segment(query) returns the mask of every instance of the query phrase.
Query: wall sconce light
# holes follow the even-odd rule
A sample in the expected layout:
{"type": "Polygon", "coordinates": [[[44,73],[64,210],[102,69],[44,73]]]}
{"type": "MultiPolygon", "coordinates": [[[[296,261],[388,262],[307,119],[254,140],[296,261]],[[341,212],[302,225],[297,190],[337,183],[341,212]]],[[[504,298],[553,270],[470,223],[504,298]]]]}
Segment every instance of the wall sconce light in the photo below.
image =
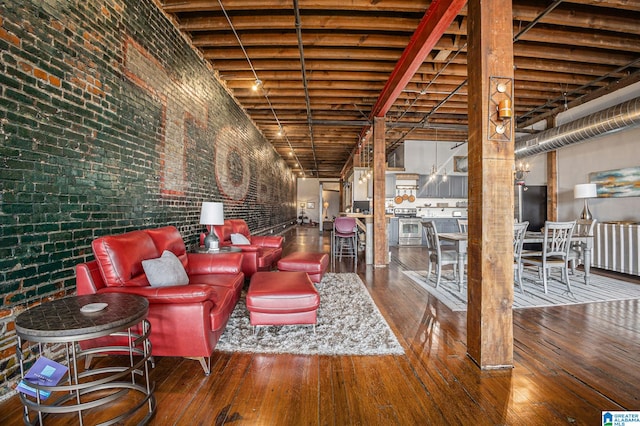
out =
{"type": "Polygon", "coordinates": [[[507,118],[511,118],[513,112],[511,106],[511,100],[509,99],[504,99],[499,102],[498,110],[498,114],[499,118],[503,120],[507,118]]]}
{"type": "Polygon", "coordinates": [[[530,172],[530,168],[529,163],[526,163],[520,162],[515,166],[514,175],[514,180],[516,185],[525,185],[525,181],[526,175],[530,172]]]}
{"type": "Polygon", "coordinates": [[[489,117],[489,122],[488,131],[490,140],[499,141],[511,141],[513,109],[513,79],[505,77],[490,77],[489,117]]]}

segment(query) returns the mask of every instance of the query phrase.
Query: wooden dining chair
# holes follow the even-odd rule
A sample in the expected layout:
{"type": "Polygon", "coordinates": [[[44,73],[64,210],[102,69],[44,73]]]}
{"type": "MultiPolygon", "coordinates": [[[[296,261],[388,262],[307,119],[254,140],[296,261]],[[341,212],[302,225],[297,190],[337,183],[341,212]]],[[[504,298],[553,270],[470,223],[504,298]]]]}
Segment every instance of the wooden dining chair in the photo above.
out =
{"type": "Polygon", "coordinates": [[[529,223],[528,221],[514,223],[513,249],[514,257],[513,268],[514,266],[514,276],[515,274],[514,282],[518,284],[520,288],[521,293],[524,294],[522,279],[523,271],[522,258],[522,250],[524,239],[529,223]]]}
{"type": "Polygon", "coordinates": [[[457,252],[454,250],[443,250],[440,245],[440,241],[436,227],[433,221],[422,222],[423,233],[427,243],[427,247],[429,259],[427,274],[427,280],[431,279],[430,278],[432,266],[435,265],[436,271],[436,289],[440,282],[442,271],[442,266],[449,265],[453,265],[454,281],[457,277],[457,267],[458,261],[457,252]]]}
{"type": "MultiPolygon", "coordinates": [[[[575,275],[575,271],[576,267],[584,262],[584,256],[583,243],[579,241],[574,241],[570,243],[569,255],[569,261],[571,268],[572,275],[575,275]]],[[[578,219],[575,226],[574,235],[581,236],[593,236],[593,230],[597,220],[595,219],[578,219]]]]}
{"type": "Polygon", "coordinates": [[[563,281],[567,286],[568,293],[571,293],[571,289],[569,275],[568,255],[572,236],[576,221],[566,222],[545,221],[544,236],[542,251],[541,255],[535,255],[523,254],[521,258],[523,265],[532,265],[538,267],[539,273],[542,277],[545,294],[548,290],[547,285],[548,278],[552,269],[556,268],[561,270],[563,281]]]}

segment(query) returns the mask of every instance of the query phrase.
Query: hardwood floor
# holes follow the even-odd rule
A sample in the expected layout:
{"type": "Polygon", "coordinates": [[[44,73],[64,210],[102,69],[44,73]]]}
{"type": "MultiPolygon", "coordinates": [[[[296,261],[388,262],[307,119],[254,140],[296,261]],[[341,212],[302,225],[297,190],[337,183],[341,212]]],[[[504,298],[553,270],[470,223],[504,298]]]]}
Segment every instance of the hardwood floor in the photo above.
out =
{"type": "MultiPolygon", "coordinates": [[[[204,376],[197,361],[174,358],[158,358],[151,374],[158,406],[152,425],[214,425],[230,424],[301,425],[408,425],[431,424],[488,425],[554,425],[558,424],[600,425],[602,410],[640,410],[640,300],[514,310],[514,369],[481,372],[466,354],[466,313],[451,311],[401,273],[402,269],[423,269],[425,253],[418,247],[392,248],[392,262],[388,268],[372,268],[359,261],[358,271],[379,308],[405,349],[405,356],[318,356],[235,354],[213,352],[211,376],[204,376]]],[[[329,251],[328,233],[320,234],[316,228],[296,228],[287,234],[285,253],[296,251],[329,251]]],[[[20,402],[14,397],[0,405],[0,425],[22,425],[20,402]]],[[[335,272],[347,272],[353,266],[347,261],[336,264],[335,272]]],[[[50,424],[67,424],[76,418],[52,418],[50,424]]],[[[114,362],[112,357],[98,362],[114,362]]]]}

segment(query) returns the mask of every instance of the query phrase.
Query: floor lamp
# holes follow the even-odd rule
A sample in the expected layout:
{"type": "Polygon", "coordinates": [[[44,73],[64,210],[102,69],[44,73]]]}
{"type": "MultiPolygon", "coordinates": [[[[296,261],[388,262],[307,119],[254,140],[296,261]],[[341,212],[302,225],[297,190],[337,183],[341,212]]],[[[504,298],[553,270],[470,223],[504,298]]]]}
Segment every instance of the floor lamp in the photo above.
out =
{"type": "Polygon", "coordinates": [[[597,188],[596,184],[592,183],[586,184],[579,184],[575,185],[574,190],[574,199],[584,199],[584,207],[580,219],[588,220],[592,220],[592,216],[589,210],[588,205],[588,198],[597,198],[597,188]]]}

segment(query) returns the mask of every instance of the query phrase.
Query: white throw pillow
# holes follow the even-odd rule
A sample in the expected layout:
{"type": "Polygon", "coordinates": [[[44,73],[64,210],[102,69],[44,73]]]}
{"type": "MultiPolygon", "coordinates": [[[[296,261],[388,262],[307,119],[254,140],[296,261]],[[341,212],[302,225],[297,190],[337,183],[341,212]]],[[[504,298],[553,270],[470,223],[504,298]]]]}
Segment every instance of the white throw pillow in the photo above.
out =
{"type": "Polygon", "coordinates": [[[239,245],[249,245],[250,241],[242,234],[238,233],[233,233],[232,235],[231,233],[231,238],[232,244],[239,245]]]}
{"type": "Polygon", "coordinates": [[[143,260],[142,265],[148,280],[152,287],[174,286],[185,285],[189,284],[189,279],[185,270],[181,262],[173,252],[165,250],[160,258],[143,260]]]}

